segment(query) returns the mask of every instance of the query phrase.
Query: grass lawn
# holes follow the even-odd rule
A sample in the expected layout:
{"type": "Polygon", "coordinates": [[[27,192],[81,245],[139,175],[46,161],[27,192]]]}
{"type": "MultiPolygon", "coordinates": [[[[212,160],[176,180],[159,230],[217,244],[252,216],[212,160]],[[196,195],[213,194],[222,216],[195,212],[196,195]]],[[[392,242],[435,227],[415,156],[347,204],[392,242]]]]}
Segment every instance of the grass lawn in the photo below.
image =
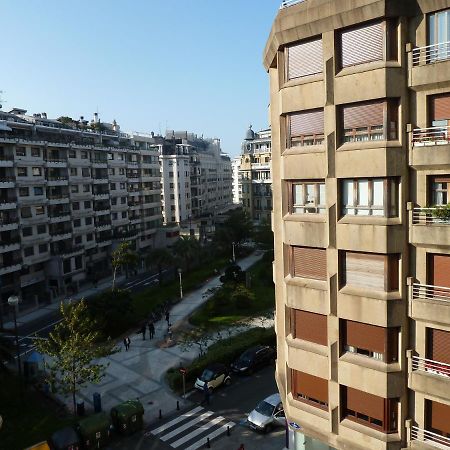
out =
{"type": "Polygon", "coordinates": [[[232,289],[228,287],[223,287],[224,292],[216,294],[190,317],[189,322],[195,326],[201,326],[208,330],[218,329],[224,326],[231,325],[245,318],[257,316],[266,312],[274,309],[275,299],[274,286],[272,282],[272,263],[270,257],[264,257],[249,269],[251,276],[251,284],[250,291],[255,295],[255,300],[248,304],[244,305],[238,302],[228,301],[227,296],[231,296],[232,289]]]}
{"type": "Polygon", "coordinates": [[[76,418],[66,414],[62,415],[58,413],[58,409],[56,405],[31,387],[25,390],[23,402],[20,400],[19,389],[17,378],[9,374],[0,373],[0,414],[3,418],[3,426],[0,432],[0,450],[21,450],[32,445],[45,440],[55,431],[76,422],[76,418]]]}

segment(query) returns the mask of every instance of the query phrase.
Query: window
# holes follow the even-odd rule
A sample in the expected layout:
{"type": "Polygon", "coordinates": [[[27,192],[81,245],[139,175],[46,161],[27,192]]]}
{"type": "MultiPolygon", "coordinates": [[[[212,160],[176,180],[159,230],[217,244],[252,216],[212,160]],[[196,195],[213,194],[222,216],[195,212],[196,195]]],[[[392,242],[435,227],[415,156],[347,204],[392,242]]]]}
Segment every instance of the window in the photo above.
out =
{"type": "Polygon", "coordinates": [[[111,175],[115,175],[115,168],[109,168],[108,170],[108,174],[111,175]]]}
{"type": "Polygon", "coordinates": [[[32,175],[35,176],[42,176],[42,168],[40,167],[32,167],[32,175]]]}
{"type": "Polygon", "coordinates": [[[73,226],[76,228],[80,227],[81,225],[81,220],[79,219],[75,219],[73,222],[73,226]]]}
{"type": "Polygon", "coordinates": [[[112,152],[108,152],[107,155],[107,159],[110,160],[114,160],[114,154],[112,152]]]}
{"type": "Polygon", "coordinates": [[[120,203],[122,204],[126,204],[127,202],[127,198],[125,197],[121,197],[120,199],[120,203]]]}
{"type": "Polygon", "coordinates": [[[26,151],[25,147],[17,147],[16,150],[16,156],[26,156],[26,151]]]}
{"type": "Polygon", "coordinates": [[[72,205],[72,209],[73,211],[81,209],[80,208],[80,203],[78,202],[73,202],[72,205]]]}
{"type": "Polygon", "coordinates": [[[91,202],[89,201],[84,201],[84,209],[90,209],[91,207],[91,202]]]}
{"type": "Polygon", "coordinates": [[[342,417],[362,424],[386,433],[393,433],[398,431],[398,399],[387,399],[380,397],[345,386],[341,386],[342,412],[342,417]]]}
{"type": "Polygon", "coordinates": [[[76,245],[82,244],[82,236],[76,236],[74,239],[76,245]]]}
{"type": "Polygon", "coordinates": [[[24,197],[29,196],[29,188],[27,187],[23,187],[19,188],[19,195],[20,197],[24,197]]]}
{"type": "Polygon", "coordinates": [[[339,62],[341,68],[377,61],[390,60],[395,60],[398,58],[397,41],[397,23],[393,21],[376,22],[344,30],[339,33],[338,40],[340,48],[339,62]]]}
{"type": "Polygon", "coordinates": [[[115,212],[113,213],[112,214],[112,220],[117,220],[118,218],[118,214],[119,213],[115,212]]]}
{"type": "Polygon", "coordinates": [[[380,254],[370,253],[342,252],[342,275],[343,279],[341,284],[358,288],[387,292],[392,291],[397,291],[399,288],[399,254],[380,254]]]}
{"type": "Polygon", "coordinates": [[[286,67],[286,80],[288,81],[294,79],[316,74],[323,72],[323,58],[322,39],[318,38],[287,47],[285,51],[286,67]]]}
{"type": "Polygon", "coordinates": [[[292,276],[299,277],[310,278],[324,281],[327,279],[326,256],[326,249],[307,247],[291,247],[292,251],[291,256],[291,272],[292,276]]]}
{"type": "Polygon", "coordinates": [[[122,161],[124,160],[124,154],[122,153],[118,153],[117,156],[117,160],[122,161]]]}
{"type": "Polygon", "coordinates": [[[26,227],[22,229],[22,233],[23,237],[31,236],[33,231],[32,227],[26,227]]]}
{"type": "Polygon", "coordinates": [[[81,159],[88,159],[89,157],[89,155],[87,151],[81,151],[81,159]]]}
{"type": "Polygon", "coordinates": [[[77,185],[71,185],[70,188],[71,193],[78,193],[79,191],[79,186],[77,185]]]}
{"type": "Polygon", "coordinates": [[[77,157],[76,152],[75,150],[69,150],[68,155],[70,159],[75,159],[77,157]]]}
{"type": "Polygon", "coordinates": [[[326,410],[328,409],[328,381],[326,380],[306,373],[291,369],[291,390],[293,398],[316,407],[326,410]]]}
{"type": "Polygon", "coordinates": [[[90,172],[89,168],[82,168],[82,176],[85,177],[90,177],[90,172]]]}
{"type": "Polygon", "coordinates": [[[31,149],[31,156],[34,157],[40,157],[41,155],[41,150],[39,148],[33,147],[31,149]]]}
{"type": "Polygon", "coordinates": [[[34,254],[34,247],[26,247],[28,248],[24,248],[24,256],[26,257],[33,256],[34,254]]]}
{"type": "Polygon", "coordinates": [[[394,178],[374,178],[372,179],[345,179],[341,181],[341,199],[342,205],[341,209],[342,215],[374,216],[393,217],[398,217],[399,189],[398,179],[394,178]]]}
{"type": "Polygon", "coordinates": [[[34,195],[36,196],[40,196],[44,195],[44,191],[43,187],[34,187],[34,195]]]}
{"type": "Polygon", "coordinates": [[[92,223],[92,217],[86,217],[85,220],[85,225],[91,225],[92,223]]]}
{"type": "Polygon", "coordinates": [[[290,214],[296,214],[317,213],[321,214],[325,213],[326,206],[325,193],[325,182],[308,182],[303,182],[290,183],[291,189],[290,214]]]}
{"type": "Polygon", "coordinates": [[[341,337],[343,346],[342,351],[354,353],[376,359],[380,360],[386,363],[398,362],[398,350],[399,328],[385,328],[368,324],[346,320],[341,320],[341,337]]]}
{"type": "Polygon", "coordinates": [[[341,137],[341,142],[358,142],[380,140],[398,140],[398,121],[399,99],[388,99],[386,100],[380,100],[347,105],[341,107],[341,126],[343,131],[341,137]]]}
{"type": "Polygon", "coordinates": [[[327,345],[327,316],[296,309],[291,309],[291,314],[290,318],[291,322],[290,327],[293,338],[300,339],[315,343],[321,345],[327,345]]]}
{"type": "Polygon", "coordinates": [[[42,206],[36,206],[35,209],[35,215],[41,215],[45,214],[45,208],[42,206]]]}
{"type": "Polygon", "coordinates": [[[448,47],[448,43],[450,40],[450,8],[445,10],[439,11],[428,15],[428,45],[445,44],[432,49],[431,50],[431,61],[434,61],[438,59],[449,59],[448,47]]]}
{"type": "Polygon", "coordinates": [[[436,447],[441,448],[446,445],[447,441],[443,439],[444,438],[450,438],[450,422],[448,419],[450,416],[450,405],[426,399],[425,402],[425,424],[427,430],[438,435],[438,436],[428,435],[427,436],[427,441],[432,441],[436,442],[436,447]],[[444,436],[441,439],[439,436],[444,436]]]}
{"type": "Polygon", "coordinates": [[[324,113],[323,109],[315,109],[317,110],[312,110],[289,114],[287,115],[288,130],[287,134],[288,138],[287,147],[319,145],[324,143],[324,113]]]}
{"type": "Polygon", "coordinates": [[[126,218],[127,216],[127,212],[125,211],[121,213],[122,217],[122,218],[126,218]]]}
{"type": "Polygon", "coordinates": [[[447,331],[434,328],[426,328],[426,357],[429,361],[425,365],[425,369],[429,372],[443,376],[450,377],[450,331],[447,331]]]}
{"type": "Polygon", "coordinates": [[[25,167],[18,167],[17,170],[17,174],[19,177],[26,176],[27,176],[27,168],[25,167]]]}
{"type": "Polygon", "coordinates": [[[92,241],[93,239],[93,235],[92,233],[88,233],[86,236],[86,241],[92,241]]]}
{"type": "Polygon", "coordinates": [[[119,175],[125,175],[125,169],[123,168],[119,168],[119,175]]]}
{"type": "Polygon", "coordinates": [[[47,229],[46,225],[38,225],[37,228],[37,234],[45,234],[47,230],[47,229]]]}
{"type": "Polygon", "coordinates": [[[111,183],[110,186],[110,190],[116,190],[116,183],[111,183]]]}
{"type": "Polygon", "coordinates": [[[125,190],[126,188],[126,183],[122,183],[124,182],[120,183],[120,190],[125,190]]]}
{"type": "Polygon", "coordinates": [[[89,193],[91,192],[91,188],[90,185],[85,185],[87,184],[83,185],[83,192],[85,193],[89,193]]]}
{"type": "Polygon", "coordinates": [[[21,217],[24,218],[30,218],[32,216],[31,212],[31,208],[29,207],[23,207],[21,210],[21,217]]]}
{"type": "Polygon", "coordinates": [[[69,170],[70,176],[77,176],[78,169],[76,168],[70,168],[69,170]]]}
{"type": "Polygon", "coordinates": [[[45,253],[48,251],[48,245],[46,244],[40,244],[39,247],[39,252],[40,254],[45,253]]]}
{"type": "Polygon", "coordinates": [[[450,201],[449,195],[450,187],[450,175],[444,175],[442,176],[430,177],[430,204],[434,206],[435,205],[447,205],[450,201]]]}

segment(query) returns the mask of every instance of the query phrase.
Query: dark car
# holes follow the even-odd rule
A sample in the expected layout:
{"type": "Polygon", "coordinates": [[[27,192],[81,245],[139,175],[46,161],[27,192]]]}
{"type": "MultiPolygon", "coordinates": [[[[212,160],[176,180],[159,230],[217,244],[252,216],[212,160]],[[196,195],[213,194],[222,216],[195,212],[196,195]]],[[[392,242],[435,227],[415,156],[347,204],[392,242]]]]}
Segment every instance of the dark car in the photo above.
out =
{"type": "Polygon", "coordinates": [[[276,357],[276,353],[274,349],[269,346],[256,346],[245,351],[231,366],[232,372],[241,373],[252,373],[253,371],[270,364],[274,362],[276,357]]]}
{"type": "Polygon", "coordinates": [[[203,372],[200,377],[198,377],[195,383],[195,388],[200,390],[204,390],[204,385],[206,382],[210,391],[211,391],[223,384],[228,386],[231,382],[231,379],[228,368],[224,365],[219,363],[207,366],[203,372]]]}

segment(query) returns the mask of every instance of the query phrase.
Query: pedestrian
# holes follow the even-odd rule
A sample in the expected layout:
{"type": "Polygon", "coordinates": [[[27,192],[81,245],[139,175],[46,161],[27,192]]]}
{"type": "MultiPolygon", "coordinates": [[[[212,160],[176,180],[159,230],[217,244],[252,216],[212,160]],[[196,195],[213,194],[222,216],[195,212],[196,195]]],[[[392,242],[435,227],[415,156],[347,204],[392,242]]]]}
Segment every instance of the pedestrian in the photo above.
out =
{"type": "Polygon", "coordinates": [[[167,332],[169,341],[172,340],[173,333],[172,330],[172,326],[170,323],[168,326],[168,330],[167,332]]]}
{"type": "Polygon", "coordinates": [[[208,385],[208,384],[205,380],[203,387],[204,399],[201,404],[203,405],[204,404],[210,405],[210,391],[208,385]]]}
{"type": "Polygon", "coordinates": [[[169,311],[166,311],[165,315],[165,319],[169,327],[170,315],[169,311]]]}
{"type": "Polygon", "coordinates": [[[150,321],[148,325],[149,331],[149,339],[153,339],[155,333],[155,329],[153,321],[150,321]]]}
{"type": "Polygon", "coordinates": [[[128,351],[130,346],[131,341],[129,337],[127,336],[125,337],[124,337],[123,341],[125,348],[126,351],[128,351]]]}
{"type": "Polygon", "coordinates": [[[143,339],[144,340],[145,340],[145,336],[147,327],[145,321],[141,328],[140,332],[142,333],[143,339]]]}

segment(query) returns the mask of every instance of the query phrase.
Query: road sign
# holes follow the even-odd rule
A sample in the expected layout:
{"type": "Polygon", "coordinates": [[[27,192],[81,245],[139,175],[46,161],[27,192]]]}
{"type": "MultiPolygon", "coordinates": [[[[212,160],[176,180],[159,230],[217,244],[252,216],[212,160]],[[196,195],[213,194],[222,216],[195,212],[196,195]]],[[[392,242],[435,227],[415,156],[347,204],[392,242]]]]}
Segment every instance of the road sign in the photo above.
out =
{"type": "Polygon", "coordinates": [[[180,368],[179,371],[182,375],[186,375],[187,371],[187,369],[185,368],[180,368]]]}

